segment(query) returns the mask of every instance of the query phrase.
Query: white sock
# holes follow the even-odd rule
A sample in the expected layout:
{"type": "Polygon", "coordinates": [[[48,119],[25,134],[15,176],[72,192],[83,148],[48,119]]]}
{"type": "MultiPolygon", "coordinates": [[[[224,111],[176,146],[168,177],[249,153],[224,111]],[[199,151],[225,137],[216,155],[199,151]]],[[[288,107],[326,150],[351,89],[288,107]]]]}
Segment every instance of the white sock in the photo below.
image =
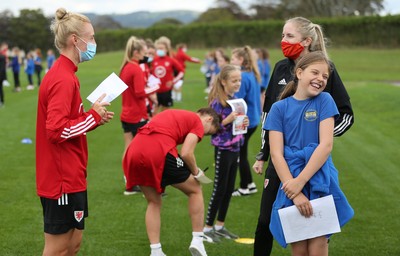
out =
{"type": "Polygon", "coordinates": [[[176,100],[176,93],[173,89],[172,92],[171,96],[173,100],[176,100]]]}
{"type": "Polygon", "coordinates": [[[162,248],[161,243],[156,243],[158,244],[150,244],[150,246],[152,254],[155,253],[160,253],[162,252],[162,248]]]}
{"type": "Polygon", "coordinates": [[[193,239],[194,238],[202,238],[202,237],[204,234],[204,232],[192,232],[193,239]]]}
{"type": "Polygon", "coordinates": [[[218,230],[216,231],[223,229],[224,226],[216,225],[214,225],[215,230],[218,230]]]}
{"type": "Polygon", "coordinates": [[[204,227],[203,230],[203,232],[208,232],[212,230],[214,228],[210,227],[204,227]]]}
{"type": "Polygon", "coordinates": [[[176,95],[176,99],[177,101],[181,101],[182,99],[182,92],[177,92],[176,95]]]}
{"type": "Polygon", "coordinates": [[[196,244],[198,245],[203,244],[203,238],[204,232],[192,232],[193,237],[192,240],[191,244],[196,244]]]}

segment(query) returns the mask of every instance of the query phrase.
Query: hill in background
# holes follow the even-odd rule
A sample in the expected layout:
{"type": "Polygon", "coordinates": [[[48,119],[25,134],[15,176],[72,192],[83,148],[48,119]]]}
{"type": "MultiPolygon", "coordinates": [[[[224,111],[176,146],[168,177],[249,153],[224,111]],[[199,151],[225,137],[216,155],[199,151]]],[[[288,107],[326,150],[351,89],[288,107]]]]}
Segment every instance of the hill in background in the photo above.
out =
{"type": "Polygon", "coordinates": [[[177,10],[175,11],[155,12],[143,11],[135,12],[128,14],[116,14],[102,15],[98,15],[94,13],[86,13],[85,15],[91,20],[93,24],[96,24],[97,20],[101,17],[107,16],[111,18],[118,23],[123,27],[130,28],[146,28],[152,25],[156,22],[166,18],[171,18],[176,19],[180,21],[185,24],[189,23],[193,21],[198,18],[201,13],[200,12],[181,10],[177,10]]]}

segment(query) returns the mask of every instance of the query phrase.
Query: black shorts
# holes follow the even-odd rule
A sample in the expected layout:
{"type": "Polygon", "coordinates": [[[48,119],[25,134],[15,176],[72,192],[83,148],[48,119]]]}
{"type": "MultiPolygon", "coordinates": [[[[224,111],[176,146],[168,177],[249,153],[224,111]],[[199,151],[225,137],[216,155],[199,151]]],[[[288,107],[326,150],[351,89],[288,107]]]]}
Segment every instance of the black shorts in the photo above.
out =
{"type": "Polygon", "coordinates": [[[157,92],[157,96],[158,104],[165,107],[172,107],[173,105],[172,95],[171,91],[166,91],[168,92],[158,93],[157,92]]]}
{"type": "Polygon", "coordinates": [[[44,222],[44,232],[50,234],[63,234],[74,228],[82,230],[84,229],[84,223],[85,219],[88,215],[87,191],[68,194],[64,194],[58,199],[51,199],[40,197],[41,202],[43,210],[44,222]]]}
{"type": "Polygon", "coordinates": [[[124,133],[132,133],[133,136],[136,136],[138,129],[147,124],[148,120],[145,120],[138,123],[129,123],[121,121],[123,130],[124,130],[124,133]]]}
{"type": "Polygon", "coordinates": [[[181,183],[187,180],[191,174],[191,172],[188,167],[179,156],[176,159],[172,154],[168,153],[165,160],[165,164],[161,182],[161,187],[165,188],[166,186],[181,183]]]}

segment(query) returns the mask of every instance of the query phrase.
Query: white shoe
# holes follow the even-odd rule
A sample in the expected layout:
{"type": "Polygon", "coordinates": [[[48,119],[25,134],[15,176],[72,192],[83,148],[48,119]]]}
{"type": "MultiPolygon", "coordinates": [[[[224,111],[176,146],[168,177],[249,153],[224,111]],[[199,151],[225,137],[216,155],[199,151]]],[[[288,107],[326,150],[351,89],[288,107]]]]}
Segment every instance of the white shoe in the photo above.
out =
{"type": "Polygon", "coordinates": [[[151,256],[166,256],[166,254],[164,254],[162,250],[154,252],[152,251],[150,255],[151,256]]]}
{"type": "Polygon", "coordinates": [[[256,193],[257,192],[257,188],[255,183],[253,182],[249,184],[248,183],[248,187],[250,194],[256,193]]]}
{"type": "Polygon", "coordinates": [[[189,252],[190,251],[192,256],[207,256],[207,253],[206,252],[203,244],[195,245],[197,244],[191,244],[189,248],[189,252]]]}
{"type": "Polygon", "coordinates": [[[2,85],[6,87],[9,87],[10,85],[11,84],[7,81],[9,80],[3,80],[2,85]]]}
{"type": "Polygon", "coordinates": [[[251,194],[249,189],[247,188],[245,189],[239,188],[235,190],[232,194],[233,197],[246,196],[251,194]]]}

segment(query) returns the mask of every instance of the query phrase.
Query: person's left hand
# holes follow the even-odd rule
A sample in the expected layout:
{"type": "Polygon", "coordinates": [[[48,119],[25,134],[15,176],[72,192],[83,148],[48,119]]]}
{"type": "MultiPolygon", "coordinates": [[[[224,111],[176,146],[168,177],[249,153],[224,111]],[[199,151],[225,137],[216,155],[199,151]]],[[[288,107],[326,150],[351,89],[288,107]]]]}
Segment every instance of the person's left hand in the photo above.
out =
{"type": "Polygon", "coordinates": [[[248,127],[249,125],[249,120],[248,116],[245,116],[243,122],[244,127],[248,127]]]}
{"type": "Polygon", "coordinates": [[[212,180],[208,178],[200,168],[196,168],[198,169],[198,174],[193,177],[200,183],[208,184],[208,183],[212,182],[212,180]]]}
{"type": "Polygon", "coordinates": [[[311,204],[308,198],[302,193],[298,194],[293,200],[294,205],[295,204],[301,215],[307,218],[313,215],[313,209],[311,204]]]}
{"type": "Polygon", "coordinates": [[[110,106],[111,104],[108,102],[102,102],[102,101],[106,96],[106,94],[104,92],[92,105],[92,109],[98,113],[99,115],[103,117],[107,112],[106,106],[110,106]]]}

